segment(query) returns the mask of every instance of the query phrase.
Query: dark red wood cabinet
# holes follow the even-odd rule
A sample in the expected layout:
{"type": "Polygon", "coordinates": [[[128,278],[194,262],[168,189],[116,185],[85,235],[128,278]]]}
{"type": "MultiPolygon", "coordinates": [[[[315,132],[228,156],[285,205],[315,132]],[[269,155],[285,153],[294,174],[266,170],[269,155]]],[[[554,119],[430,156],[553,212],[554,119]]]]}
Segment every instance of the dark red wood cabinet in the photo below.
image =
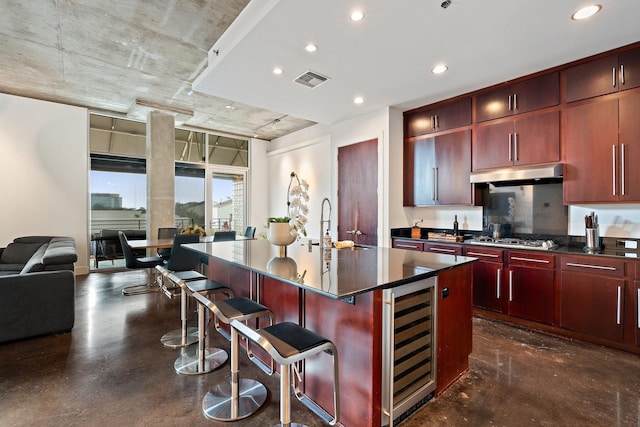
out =
{"type": "Polygon", "coordinates": [[[640,49],[634,49],[620,54],[608,56],[566,69],[566,102],[572,102],[634,88],[640,86],[640,49]]]}
{"type": "Polygon", "coordinates": [[[633,326],[632,330],[634,331],[633,336],[635,340],[635,345],[640,347],[640,262],[635,262],[635,277],[633,289],[632,301],[630,305],[633,309],[632,308],[633,318],[633,326]]]}
{"type": "Polygon", "coordinates": [[[416,240],[406,239],[394,238],[392,241],[392,247],[401,249],[419,251],[423,251],[423,242],[416,240]]]}
{"type": "Polygon", "coordinates": [[[420,206],[462,204],[468,205],[472,204],[472,187],[470,183],[471,157],[471,130],[462,130],[446,134],[412,140],[405,142],[404,185],[404,206],[420,206]]]}
{"type": "Polygon", "coordinates": [[[476,130],[475,139],[472,147],[473,171],[478,170],[512,166],[557,162],[560,160],[560,111],[552,111],[546,113],[530,115],[511,120],[488,124],[479,125],[476,130]]]}
{"type": "Polygon", "coordinates": [[[640,158],[640,122],[637,118],[640,114],[640,92],[631,92],[615,97],[569,107],[566,113],[566,162],[563,188],[565,203],[640,201],[640,168],[635,166],[636,159],[640,158]]]}
{"type": "Polygon", "coordinates": [[[424,252],[430,252],[451,255],[462,255],[463,247],[460,245],[445,243],[424,242],[424,252]]]}
{"type": "Polygon", "coordinates": [[[507,272],[508,276],[507,289],[508,299],[507,306],[509,315],[546,324],[554,324],[555,296],[555,255],[529,252],[508,251],[508,267],[507,272]]]}
{"type": "Polygon", "coordinates": [[[504,309],[506,298],[506,293],[504,288],[503,267],[503,258],[504,250],[496,248],[483,248],[467,247],[465,253],[466,256],[477,258],[479,260],[473,264],[473,304],[474,306],[502,313],[504,309]]]}
{"type": "Polygon", "coordinates": [[[592,257],[561,256],[560,302],[560,326],[564,328],[587,334],[595,337],[622,342],[624,338],[624,299],[626,282],[625,277],[625,264],[624,260],[606,259],[600,259],[592,257]]]}
{"type": "Polygon", "coordinates": [[[560,101],[559,76],[559,72],[553,72],[541,76],[528,79],[493,91],[480,94],[476,96],[476,122],[490,120],[527,112],[558,105],[560,101]]]}
{"type": "Polygon", "coordinates": [[[405,138],[419,136],[431,133],[443,131],[469,125],[470,125],[472,120],[471,97],[453,102],[443,104],[433,108],[428,107],[406,112],[404,116],[405,130],[405,138]]]}

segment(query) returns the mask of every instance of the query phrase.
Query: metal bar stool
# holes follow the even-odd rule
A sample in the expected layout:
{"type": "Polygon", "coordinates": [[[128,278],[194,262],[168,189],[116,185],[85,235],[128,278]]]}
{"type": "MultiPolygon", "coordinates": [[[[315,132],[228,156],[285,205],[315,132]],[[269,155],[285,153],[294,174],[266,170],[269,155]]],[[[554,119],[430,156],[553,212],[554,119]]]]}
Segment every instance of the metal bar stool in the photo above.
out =
{"type": "MultiPolygon", "coordinates": [[[[188,327],[188,296],[185,289],[179,287],[178,283],[174,283],[180,290],[180,310],[181,328],[173,330],[163,335],[160,340],[165,347],[172,348],[182,348],[193,344],[198,341],[198,329],[194,327],[188,327]]],[[[206,280],[206,277],[195,271],[183,271],[181,272],[173,272],[173,276],[175,278],[186,281],[202,280],[206,280]]],[[[168,277],[172,272],[163,266],[156,266],[156,270],[160,272],[162,280],[174,282],[168,277]]],[[[229,297],[233,296],[230,288],[224,287],[228,292],[229,297]]],[[[217,290],[214,286],[211,291],[217,290]]]]}
{"type": "MultiPolygon", "coordinates": [[[[198,345],[195,352],[188,352],[183,350],[181,354],[174,363],[174,368],[178,374],[189,375],[197,375],[211,372],[221,366],[227,360],[228,356],[226,352],[221,348],[209,348],[209,338],[207,316],[208,310],[206,305],[198,303],[198,345]]],[[[204,288],[215,288],[220,291],[226,287],[210,280],[205,280],[203,284],[202,281],[186,282],[171,273],[167,277],[176,283],[190,296],[199,301],[195,296],[200,296],[200,292],[204,292],[204,288]],[[198,285],[194,285],[194,289],[200,289],[200,291],[192,291],[187,285],[187,283],[198,283],[198,285]]]]}
{"type": "MultiPolygon", "coordinates": [[[[220,421],[233,421],[245,418],[256,412],[266,400],[267,390],[263,384],[256,380],[243,378],[239,378],[239,338],[236,330],[231,327],[231,335],[222,334],[231,341],[231,382],[219,384],[205,395],[202,404],[204,414],[207,418],[220,421]]],[[[273,325],[273,314],[270,309],[245,297],[237,297],[221,301],[212,302],[203,295],[194,294],[194,297],[202,304],[206,304],[216,317],[228,324],[232,321],[244,322],[262,317],[269,319],[269,324],[273,325]]],[[[257,365],[271,376],[274,370],[273,360],[271,368],[267,369],[263,363],[257,365]]],[[[255,364],[260,359],[250,357],[255,364]]],[[[251,354],[248,346],[247,348],[247,354],[251,354]]],[[[218,332],[224,332],[218,326],[218,332]]]]}
{"type": "Polygon", "coordinates": [[[281,375],[280,382],[280,424],[275,426],[298,427],[304,427],[304,424],[292,423],[290,419],[291,407],[291,391],[290,366],[298,373],[295,363],[318,353],[325,352],[331,355],[333,360],[334,390],[334,416],[332,416],[317,404],[307,397],[299,388],[296,382],[295,387],[295,395],[300,401],[322,419],[331,425],[335,425],[339,417],[339,401],[338,356],[336,347],[332,342],[325,338],[292,322],[285,322],[254,331],[243,323],[233,319],[231,323],[232,328],[264,349],[280,366],[281,375]]]}

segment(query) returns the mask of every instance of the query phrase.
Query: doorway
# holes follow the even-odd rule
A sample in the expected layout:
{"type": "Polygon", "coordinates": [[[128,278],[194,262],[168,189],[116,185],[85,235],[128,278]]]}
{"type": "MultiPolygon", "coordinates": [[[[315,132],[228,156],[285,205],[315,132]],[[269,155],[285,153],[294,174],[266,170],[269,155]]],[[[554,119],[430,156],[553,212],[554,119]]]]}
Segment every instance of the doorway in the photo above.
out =
{"type": "Polygon", "coordinates": [[[338,240],[352,240],[357,244],[377,246],[378,206],[378,139],[370,140],[338,148],[338,240]]]}

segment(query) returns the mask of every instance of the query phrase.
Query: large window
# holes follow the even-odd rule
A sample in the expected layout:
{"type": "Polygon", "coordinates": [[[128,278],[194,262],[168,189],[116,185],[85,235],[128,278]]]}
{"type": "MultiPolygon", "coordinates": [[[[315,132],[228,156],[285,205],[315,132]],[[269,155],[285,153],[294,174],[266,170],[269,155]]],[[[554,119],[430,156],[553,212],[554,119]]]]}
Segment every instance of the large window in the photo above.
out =
{"type": "MultiPolygon", "coordinates": [[[[222,229],[230,229],[242,234],[246,225],[245,177],[248,164],[248,140],[239,138],[185,129],[175,129],[175,225],[180,228],[194,224],[204,226],[209,234],[222,229]]],[[[146,124],[122,118],[90,114],[90,149],[91,161],[90,180],[92,256],[96,258],[95,244],[104,229],[121,230],[146,230],[146,124]]],[[[97,268],[103,266],[95,259],[89,264],[97,268]]]]}

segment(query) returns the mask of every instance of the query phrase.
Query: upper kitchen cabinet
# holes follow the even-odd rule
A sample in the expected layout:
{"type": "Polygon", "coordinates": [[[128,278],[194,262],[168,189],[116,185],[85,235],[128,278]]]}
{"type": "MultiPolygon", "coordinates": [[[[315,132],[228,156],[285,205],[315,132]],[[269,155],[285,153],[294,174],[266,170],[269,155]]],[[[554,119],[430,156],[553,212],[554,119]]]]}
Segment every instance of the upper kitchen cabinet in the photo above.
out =
{"type": "Polygon", "coordinates": [[[462,130],[446,134],[430,137],[410,139],[405,142],[404,153],[404,206],[455,205],[472,205],[472,186],[470,182],[471,154],[471,130],[462,130]]]}
{"type": "Polygon", "coordinates": [[[504,87],[494,91],[480,94],[476,98],[476,122],[479,122],[527,112],[558,105],[560,101],[559,78],[559,73],[553,72],[504,87]]]}
{"type": "Polygon", "coordinates": [[[636,202],[640,201],[640,170],[633,160],[640,158],[640,122],[637,118],[640,114],[640,92],[622,94],[618,97],[579,105],[567,109],[566,122],[566,152],[564,182],[564,191],[565,203],[581,203],[636,202]]]}
{"type": "Polygon", "coordinates": [[[479,170],[503,167],[558,162],[560,158],[560,111],[552,111],[546,113],[529,115],[511,120],[488,124],[482,124],[477,127],[472,151],[473,171],[479,170]]]}
{"type": "Polygon", "coordinates": [[[640,86],[640,49],[636,49],[617,55],[612,55],[592,61],[567,69],[566,74],[566,101],[571,102],[634,88],[640,86]]]}
{"type": "Polygon", "coordinates": [[[419,136],[431,133],[452,129],[459,127],[466,126],[471,124],[471,97],[457,101],[424,110],[420,109],[405,112],[405,138],[419,136]]]}

